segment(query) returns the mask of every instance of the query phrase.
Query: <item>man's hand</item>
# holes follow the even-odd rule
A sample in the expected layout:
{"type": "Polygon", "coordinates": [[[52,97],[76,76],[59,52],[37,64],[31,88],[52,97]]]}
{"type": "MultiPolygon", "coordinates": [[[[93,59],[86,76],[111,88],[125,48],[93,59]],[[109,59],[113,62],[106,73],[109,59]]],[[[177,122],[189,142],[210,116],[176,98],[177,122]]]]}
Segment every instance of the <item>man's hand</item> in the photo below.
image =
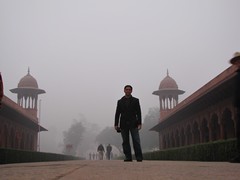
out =
{"type": "Polygon", "coordinates": [[[120,127],[116,126],[115,125],[115,129],[119,134],[121,131],[120,127]]]}
{"type": "Polygon", "coordinates": [[[139,131],[142,127],[142,125],[140,123],[137,128],[138,128],[139,131]]]}

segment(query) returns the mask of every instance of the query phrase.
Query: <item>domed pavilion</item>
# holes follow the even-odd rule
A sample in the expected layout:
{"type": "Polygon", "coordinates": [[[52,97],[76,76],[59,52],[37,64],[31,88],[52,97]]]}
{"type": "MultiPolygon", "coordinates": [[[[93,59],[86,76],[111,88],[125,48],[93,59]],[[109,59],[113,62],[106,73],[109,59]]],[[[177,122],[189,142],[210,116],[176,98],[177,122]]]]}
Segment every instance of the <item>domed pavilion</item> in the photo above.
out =
{"type": "Polygon", "coordinates": [[[16,93],[17,95],[17,102],[20,106],[28,111],[29,111],[29,113],[36,117],[37,117],[37,109],[38,95],[41,94],[45,93],[45,91],[41,89],[38,88],[38,84],[36,80],[30,73],[29,67],[28,69],[28,73],[22,78],[21,79],[18,84],[18,87],[10,90],[12,93],[16,93]]]}
{"type": "Polygon", "coordinates": [[[178,89],[178,86],[176,82],[173,78],[169,76],[169,73],[167,69],[167,76],[160,82],[159,89],[153,92],[152,94],[159,96],[160,108],[160,117],[161,115],[160,121],[161,123],[161,119],[172,109],[178,104],[178,96],[186,92],[178,89]]]}

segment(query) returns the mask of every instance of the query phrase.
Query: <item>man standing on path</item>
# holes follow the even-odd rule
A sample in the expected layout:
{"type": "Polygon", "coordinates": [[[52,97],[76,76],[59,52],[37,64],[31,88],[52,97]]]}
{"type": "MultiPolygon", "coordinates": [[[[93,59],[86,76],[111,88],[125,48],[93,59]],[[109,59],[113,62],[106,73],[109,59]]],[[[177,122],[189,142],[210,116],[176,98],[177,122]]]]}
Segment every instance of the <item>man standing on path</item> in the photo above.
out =
{"type": "Polygon", "coordinates": [[[236,163],[240,163],[240,52],[236,52],[234,55],[234,57],[229,62],[237,67],[236,73],[237,73],[236,77],[235,86],[235,94],[234,105],[236,109],[236,129],[237,147],[237,156],[230,160],[230,162],[236,163]]]}
{"type": "Polygon", "coordinates": [[[124,88],[125,97],[124,95],[119,101],[118,99],[117,106],[115,116],[115,121],[114,126],[117,131],[121,130],[121,134],[123,142],[122,144],[124,155],[125,153],[125,160],[123,161],[132,161],[131,147],[130,145],[129,136],[129,132],[130,132],[132,139],[136,160],[139,162],[141,162],[143,158],[142,153],[142,148],[141,150],[139,131],[140,130],[142,126],[141,117],[141,110],[139,100],[131,95],[132,93],[132,86],[127,84],[124,88]],[[120,124],[119,122],[120,119],[120,124]]]}

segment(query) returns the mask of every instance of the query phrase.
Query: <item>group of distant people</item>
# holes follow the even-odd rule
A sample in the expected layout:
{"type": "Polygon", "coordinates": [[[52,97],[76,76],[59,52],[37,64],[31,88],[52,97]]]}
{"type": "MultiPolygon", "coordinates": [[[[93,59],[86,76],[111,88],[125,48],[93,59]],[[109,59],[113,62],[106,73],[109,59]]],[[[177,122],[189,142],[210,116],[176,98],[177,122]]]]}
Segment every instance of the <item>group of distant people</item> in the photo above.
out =
{"type": "MultiPolygon", "coordinates": [[[[104,146],[101,144],[97,147],[97,153],[89,153],[89,159],[92,160],[103,160],[104,156],[105,150],[104,146]]],[[[113,158],[112,147],[109,143],[106,148],[106,158],[107,160],[111,160],[113,158]]]]}
{"type": "MultiPolygon", "coordinates": [[[[100,144],[97,149],[97,151],[99,154],[99,160],[103,160],[105,150],[103,145],[101,144],[100,144]]],[[[112,159],[112,147],[109,143],[106,148],[106,159],[108,160],[112,159]]]]}
{"type": "Polygon", "coordinates": [[[89,153],[89,160],[98,160],[98,153],[96,153],[92,152],[94,153],[89,153]]]}

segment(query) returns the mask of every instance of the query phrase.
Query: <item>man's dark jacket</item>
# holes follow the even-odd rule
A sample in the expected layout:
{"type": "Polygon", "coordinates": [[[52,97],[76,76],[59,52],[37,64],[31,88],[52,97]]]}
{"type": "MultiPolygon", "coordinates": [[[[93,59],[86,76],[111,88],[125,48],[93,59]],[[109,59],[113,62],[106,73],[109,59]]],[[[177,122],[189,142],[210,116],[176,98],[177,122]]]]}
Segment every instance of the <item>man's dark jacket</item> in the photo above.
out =
{"type": "Polygon", "coordinates": [[[128,98],[126,98],[125,96],[118,100],[117,105],[115,116],[115,124],[113,125],[118,126],[119,124],[119,118],[120,120],[120,127],[121,129],[128,128],[135,128],[139,125],[141,125],[141,110],[140,106],[139,99],[136,98],[132,96],[128,98]]]}
{"type": "Polygon", "coordinates": [[[237,72],[236,79],[236,83],[235,81],[236,85],[235,95],[235,99],[234,103],[235,107],[237,107],[240,112],[240,68],[235,72],[237,72]]]}

